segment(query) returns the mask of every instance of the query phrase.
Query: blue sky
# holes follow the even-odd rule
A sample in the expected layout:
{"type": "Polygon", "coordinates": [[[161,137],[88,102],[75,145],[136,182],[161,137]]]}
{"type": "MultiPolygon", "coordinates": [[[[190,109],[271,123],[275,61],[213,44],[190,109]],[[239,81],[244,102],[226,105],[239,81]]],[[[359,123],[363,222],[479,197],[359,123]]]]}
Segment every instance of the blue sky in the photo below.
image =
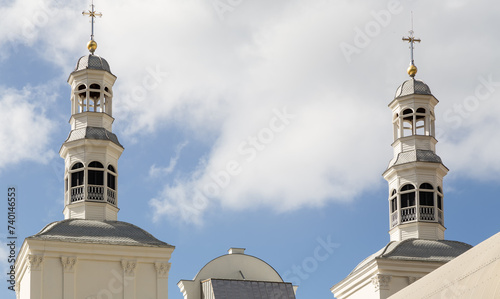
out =
{"type": "MultiPolygon", "coordinates": [[[[297,298],[334,298],[328,289],[347,275],[362,260],[388,243],[388,189],[381,175],[392,156],[391,112],[387,106],[399,85],[408,78],[406,71],[409,60],[408,44],[401,41],[411,27],[410,16],[413,10],[415,35],[423,40],[414,50],[419,79],[424,80],[440,103],[436,107],[437,152],[450,171],[444,182],[446,238],[475,245],[499,231],[500,150],[500,78],[498,52],[499,4],[494,1],[355,1],[305,0],[247,1],[207,0],[96,1],[96,9],[104,14],[96,23],[97,54],[107,59],[118,79],[114,87],[114,129],[125,149],[119,163],[119,220],[130,222],[144,228],[158,238],[175,246],[169,280],[169,298],[183,298],[176,285],[180,279],[191,279],[202,266],[231,247],[247,247],[246,252],[270,263],[286,280],[299,284],[297,298]],[[315,250],[324,242],[336,244],[325,260],[313,262],[315,250]]],[[[0,140],[0,181],[5,195],[8,186],[15,185],[19,192],[17,232],[20,240],[37,232],[50,222],[63,219],[63,162],[57,152],[69,133],[70,89],[66,81],[79,57],[86,54],[91,25],[80,13],[88,8],[88,1],[0,1],[0,140]]],[[[0,247],[0,266],[6,267],[6,247],[0,247]]],[[[15,298],[2,282],[1,298],[15,298]]],[[[0,225],[0,236],[5,239],[6,225],[0,225]]],[[[7,223],[5,204],[4,209],[0,220],[7,223]]]]}

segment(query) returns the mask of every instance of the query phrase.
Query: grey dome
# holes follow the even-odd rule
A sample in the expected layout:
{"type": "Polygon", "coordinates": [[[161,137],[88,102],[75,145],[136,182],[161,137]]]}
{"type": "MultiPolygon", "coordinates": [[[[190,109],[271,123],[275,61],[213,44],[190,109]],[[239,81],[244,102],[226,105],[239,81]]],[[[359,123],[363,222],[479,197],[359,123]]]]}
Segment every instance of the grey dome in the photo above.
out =
{"type": "Polygon", "coordinates": [[[86,243],[114,245],[135,246],[158,247],[172,248],[175,247],[159,240],[146,231],[130,223],[119,221],[106,221],[75,219],[69,219],[61,221],[57,221],[49,224],[38,233],[26,239],[69,242],[74,243],[86,243]]]}
{"type": "Polygon", "coordinates": [[[110,67],[107,61],[99,56],[90,54],[83,56],[79,59],[73,72],[75,72],[81,70],[88,69],[103,70],[108,72],[111,73],[110,67]]]}
{"type": "Polygon", "coordinates": [[[472,246],[463,242],[447,240],[430,240],[413,238],[400,241],[391,241],[383,248],[360,263],[349,275],[353,274],[375,259],[404,260],[431,262],[439,262],[446,263],[473,247],[472,246]]]}
{"type": "Polygon", "coordinates": [[[402,83],[398,88],[395,95],[395,98],[402,97],[408,95],[413,94],[432,95],[431,91],[428,85],[423,82],[423,81],[412,78],[402,83]]]}

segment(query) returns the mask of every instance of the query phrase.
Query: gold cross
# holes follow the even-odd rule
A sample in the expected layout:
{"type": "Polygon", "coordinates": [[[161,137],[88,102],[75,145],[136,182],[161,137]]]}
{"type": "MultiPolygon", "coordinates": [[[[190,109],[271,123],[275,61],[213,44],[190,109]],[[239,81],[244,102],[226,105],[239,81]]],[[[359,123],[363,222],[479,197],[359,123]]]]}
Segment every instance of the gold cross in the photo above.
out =
{"type": "Polygon", "coordinates": [[[98,12],[95,11],[95,8],[92,0],[92,4],[90,5],[91,9],[92,10],[82,12],[82,15],[91,17],[91,40],[93,40],[94,36],[94,21],[95,17],[102,17],[102,13],[98,12]]]}
{"type": "Polygon", "coordinates": [[[414,52],[414,43],[417,42],[421,42],[421,39],[417,38],[414,37],[413,34],[414,33],[413,30],[411,30],[409,31],[410,35],[407,37],[403,37],[402,39],[403,41],[407,41],[410,43],[411,55],[411,65],[414,65],[413,50],[414,52]]]}

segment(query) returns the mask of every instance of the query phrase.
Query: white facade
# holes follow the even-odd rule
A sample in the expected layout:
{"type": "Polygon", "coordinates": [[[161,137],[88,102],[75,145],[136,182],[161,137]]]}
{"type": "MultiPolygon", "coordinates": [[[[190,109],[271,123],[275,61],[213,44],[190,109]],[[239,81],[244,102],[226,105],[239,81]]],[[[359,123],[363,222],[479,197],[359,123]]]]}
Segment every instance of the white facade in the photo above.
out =
{"type": "Polygon", "coordinates": [[[24,299],[40,299],[44,298],[57,299],[69,298],[82,299],[115,298],[134,299],[151,298],[168,299],[168,274],[170,267],[169,259],[173,249],[157,248],[147,248],[135,246],[127,246],[53,241],[31,240],[27,239],[21,248],[16,266],[19,274],[16,278],[17,298],[24,299]]]}

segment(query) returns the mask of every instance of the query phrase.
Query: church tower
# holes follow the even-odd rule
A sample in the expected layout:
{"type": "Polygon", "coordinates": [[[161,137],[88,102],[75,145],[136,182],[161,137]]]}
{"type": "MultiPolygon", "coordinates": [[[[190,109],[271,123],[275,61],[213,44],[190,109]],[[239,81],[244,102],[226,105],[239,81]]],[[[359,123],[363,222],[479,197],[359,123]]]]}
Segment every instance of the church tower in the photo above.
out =
{"type": "Polygon", "coordinates": [[[59,151],[65,162],[64,181],[64,220],[52,222],[36,234],[25,239],[20,249],[15,265],[16,273],[15,286],[17,299],[36,299],[40,298],[63,299],[87,299],[112,298],[137,299],[141,298],[168,299],[168,279],[171,255],[175,247],[157,239],[146,231],[130,223],[117,220],[118,206],[118,161],[123,149],[112,129],[113,118],[112,113],[114,76],[107,61],[94,53],[97,47],[93,34],[94,18],[102,14],[95,12],[93,3],[91,9],[83,14],[91,17],[92,29],[91,39],[87,46],[91,54],[81,56],[67,82],[71,85],[71,132],[59,151]]]}
{"type": "Polygon", "coordinates": [[[434,109],[438,101],[432,94],[429,87],[422,81],[414,78],[417,72],[413,57],[413,43],[421,41],[412,36],[414,31],[410,31],[410,35],[402,40],[410,42],[411,54],[411,62],[407,72],[411,78],[398,87],[394,100],[388,105],[392,112],[393,134],[394,141],[392,144],[394,156],[383,176],[389,182],[389,191],[390,237],[391,241],[400,241],[410,238],[417,238],[437,240],[444,240],[443,191],[443,177],[447,174],[448,170],[443,164],[440,157],[436,154],[435,119],[434,109]]]}
{"type": "Polygon", "coordinates": [[[90,54],[82,56],[78,61],[74,70],[70,75],[68,81],[71,87],[71,133],[60,149],[60,155],[65,161],[65,170],[64,179],[65,183],[64,212],[65,219],[117,220],[118,207],[117,180],[117,163],[123,149],[112,129],[113,118],[112,111],[113,85],[116,78],[111,72],[108,62],[104,59],[94,54],[97,47],[92,35],[88,47],[90,54]]]}
{"type": "Polygon", "coordinates": [[[415,78],[417,71],[413,58],[413,47],[415,42],[420,42],[410,30],[410,35],[402,39],[410,43],[411,55],[410,65],[407,71],[411,78],[398,87],[395,96],[388,106],[392,111],[393,135],[394,140],[392,144],[394,155],[383,175],[389,185],[389,204],[390,242],[358,264],[349,275],[330,289],[336,299],[385,299],[458,256],[472,247],[468,244],[444,239],[443,190],[443,177],[449,172],[436,153],[435,122],[434,108],[439,102],[432,94],[429,86],[422,81],[415,78]]]}

